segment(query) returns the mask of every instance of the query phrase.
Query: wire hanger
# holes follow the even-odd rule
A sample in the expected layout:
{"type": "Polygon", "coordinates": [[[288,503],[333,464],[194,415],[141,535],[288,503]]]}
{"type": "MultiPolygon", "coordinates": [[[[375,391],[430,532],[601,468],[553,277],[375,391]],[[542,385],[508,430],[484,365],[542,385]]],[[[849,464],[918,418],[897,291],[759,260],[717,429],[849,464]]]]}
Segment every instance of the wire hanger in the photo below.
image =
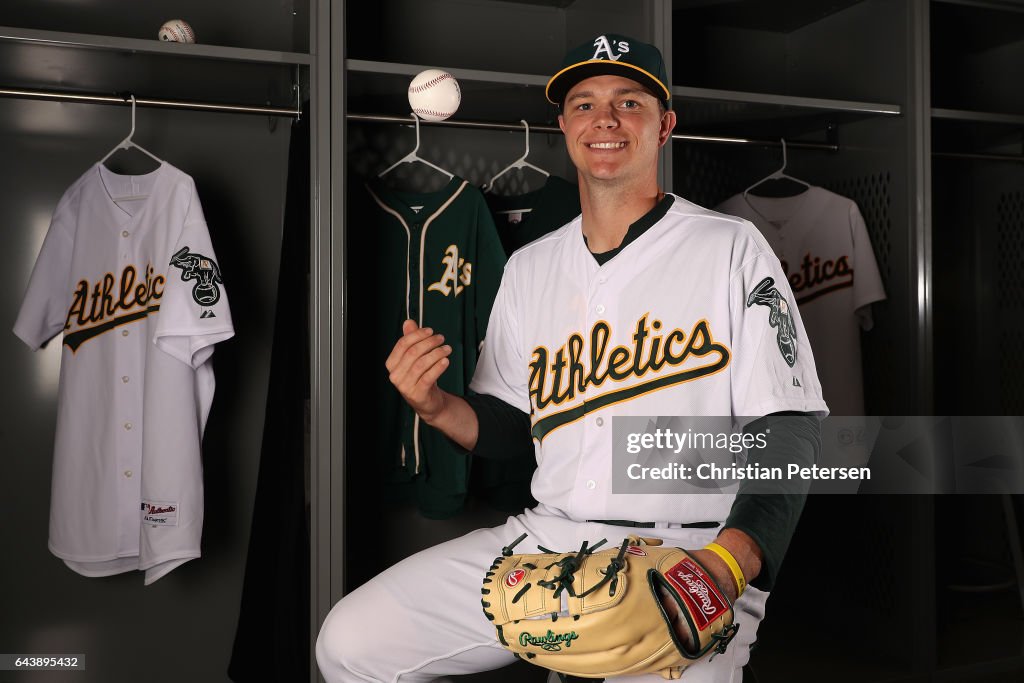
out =
{"type": "Polygon", "coordinates": [[[115,153],[119,150],[133,148],[142,152],[160,164],[164,163],[161,159],[134,142],[133,138],[136,126],[136,104],[135,95],[130,95],[131,105],[131,129],[127,137],[119,143],[102,158],[100,162],[101,164],[105,162],[115,153]]]}
{"type": "Polygon", "coordinates": [[[531,169],[542,174],[546,177],[550,175],[547,171],[527,161],[526,160],[530,151],[530,132],[529,125],[526,120],[520,120],[525,129],[525,152],[521,157],[507,166],[502,170],[492,177],[490,181],[483,186],[483,191],[488,192],[493,191],[496,180],[508,172],[514,169],[521,169],[526,168],[531,169]]]}
{"type": "Polygon", "coordinates": [[[757,187],[766,182],[774,180],[787,180],[803,187],[797,194],[799,194],[812,187],[809,183],[789,175],[784,172],[787,166],[787,151],[784,137],[781,141],[783,162],[780,168],[767,176],[762,178],[743,191],[743,196],[746,201],[750,192],[757,187]]]}
{"type": "Polygon", "coordinates": [[[413,111],[412,115],[415,122],[415,131],[416,141],[414,149],[404,157],[380,173],[377,178],[382,177],[399,166],[405,163],[419,162],[449,177],[449,179],[454,178],[454,174],[422,158],[417,154],[420,147],[420,119],[413,111]]]}

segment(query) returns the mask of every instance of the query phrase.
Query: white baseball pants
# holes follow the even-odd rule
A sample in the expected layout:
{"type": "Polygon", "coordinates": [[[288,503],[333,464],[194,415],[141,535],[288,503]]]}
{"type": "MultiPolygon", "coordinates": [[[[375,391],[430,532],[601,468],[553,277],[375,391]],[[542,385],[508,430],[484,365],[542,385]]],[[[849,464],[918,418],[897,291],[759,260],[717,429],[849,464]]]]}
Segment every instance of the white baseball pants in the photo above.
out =
{"type": "MultiPolygon", "coordinates": [[[[664,539],[667,544],[690,549],[701,548],[718,534],[716,529],[670,528],[640,529],[571,520],[559,511],[542,505],[509,518],[503,526],[478,530],[425,550],[403,560],[340,600],[325,619],[315,646],[320,671],[328,683],[407,683],[431,681],[438,677],[473,673],[500,668],[515,662],[513,655],[498,644],[494,627],[484,615],[480,600],[482,579],[496,556],[522,533],[529,534],[514,550],[526,553],[535,552],[538,544],[556,551],[577,550],[585,539],[592,545],[604,537],[613,548],[631,533],[664,539]]],[[[750,586],[733,608],[740,629],[725,653],[687,668],[681,683],[740,683],[768,594],[750,586]]],[[[657,674],[614,678],[607,681],[655,683],[664,680],[657,674]]]]}

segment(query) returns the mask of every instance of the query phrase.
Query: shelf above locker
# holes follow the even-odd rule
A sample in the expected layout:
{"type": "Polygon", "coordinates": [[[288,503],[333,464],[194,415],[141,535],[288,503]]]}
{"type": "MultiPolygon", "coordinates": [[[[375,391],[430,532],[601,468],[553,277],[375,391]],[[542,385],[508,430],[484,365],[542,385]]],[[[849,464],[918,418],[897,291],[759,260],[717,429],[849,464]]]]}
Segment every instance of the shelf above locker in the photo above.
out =
{"type": "Polygon", "coordinates": [[[175,100],[216,104],[257,105],[294,108],[296,98],[294,89],[299,69],[312,63],[312,55],[207,45],[181,44],[149,40],[4,27],[0,27],[0,88],[7,90],[53,91],[70,94],[114,94],[131,93],[142,99],[175,100]]]}
{"type": "Polygon", "coordinates": [[[1024,162],[1024,115],[933,108],[931,124],[933,156],[1011,162],[1024,162]]]}
{"type": "Polygon", "coordinates": [[[859,0],[835,0],[823,3],[818,0],[787,0],[773,3],[760,0],[742,0],[723,3],[719,0],[673,0],[672,7],[674,12],[685,11],[688,19],[696,25],[709,25],[788,33],[831,16],[863,1],[859,0]]]}
{"type": "MultiPolygon", "coordinates": [[[[792,96],[760,93],[676,86],[671,89],[674,97],[683,101],[698,100],[771,105],[793,109],[825,111],[867,115],[898,116],[902,114],[900,105],[888,103],[865,102],[792,96]]],[[[543,88],[548,81],[548,76],[457,68],[444,68],[462,83],[468,81],[474,81],[484,83],[543,88]]],[[[349,73],[377,74],[412,77],[424,69],[440,67],[431,66],[349,59],[346,64],[349,73]]]]}
{"type": "Polygon", "coordinates": [[[772,105],[796,110],[825,111],[861,115],[898,116],[902,114],[900,105],[887,103],[865,102],[780,95],[765,93],[747,92],[675,86],[671,89],[676,98],[725,102],[772,105]]]}
{"type": "Polygon", "coordinates": [[[407,76],[411,77],[426,69],[435,68],[441,68],[456,77],[460,82],[467,81],[478,81],[492,83],[501,83],[528,86],[537,86],[544,87],[548,78],[543,76],[459,68],[439,67],[435,65],[420,65],[352,59],[347,59],[346,64],[347,70],[351,73],[381,74],[407,76]]]}
{"type": "Polygon", "coordinates": [[[182,56],[212,60],[235,61],[270,64],[310,65],[314,57],[309,54],[198,44],[188,44],[164,42],[155,39],[151,40],[7,27],[0,27],[0,43],[73,48],[143,54],[182,56]]]}
{"type": "Polygon", "coordinates": [[[823,99],[749,92],[719,90],[678,86],[672,89],[679,123],[677,127],[693,133],[766,138],[807,138],[821,141],[824,137],[832,144],[836,143],[835,132],[843,125],[869,119],[902,117],[902,108],[897,104],[823,99]]]}
{"type": "Polygon", "coordinates": [[[1024,115],[999,113],[937,108],[932,108],[932,118],[973,123],[980,123],[1003,124],[1015,126],[1024,126],[1024,115]]]}
{"type": "Polygon", "coordinates": [[[544,96],[544,87],[548,79],[543,76],[480,70],[348,59],[346,63],[346,94],[350,110],[398,115],[408,115],[410,108],[407,97],[408,86],[413,76],[428,68],[443,68],[454,76],[459,82],[462,100],[456,117],[460,119],[513,120],[526,119],[532,123],[554,123],[557,113],[554,106],[547,102],[544,96]]]}

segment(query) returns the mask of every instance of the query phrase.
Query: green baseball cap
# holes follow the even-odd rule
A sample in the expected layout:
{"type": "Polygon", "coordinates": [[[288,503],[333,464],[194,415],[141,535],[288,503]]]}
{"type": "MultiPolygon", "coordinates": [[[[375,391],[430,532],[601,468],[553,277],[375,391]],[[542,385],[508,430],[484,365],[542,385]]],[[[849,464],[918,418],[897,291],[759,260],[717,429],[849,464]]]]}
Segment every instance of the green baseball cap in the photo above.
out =
{"type": "Polygon", "coordinates": [[[625,36],[614,34],[604,34],[568,52],[560,69],[547,83],[545,95],[552,104],[561,105],[570,89],[582,80],[599,75],[617,75],[632,79],[645,86],[669,108],[671,101],[667,72],[662,55],[656,47],[625,36]]]}

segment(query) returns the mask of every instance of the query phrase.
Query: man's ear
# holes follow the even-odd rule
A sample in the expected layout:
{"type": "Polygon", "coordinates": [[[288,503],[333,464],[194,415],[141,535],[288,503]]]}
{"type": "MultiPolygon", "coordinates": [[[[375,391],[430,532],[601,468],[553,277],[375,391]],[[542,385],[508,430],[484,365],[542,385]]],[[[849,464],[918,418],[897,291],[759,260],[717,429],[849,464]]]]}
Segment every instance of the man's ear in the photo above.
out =
{"type": "Polygon", "coordinates": [[[671,135],[675,127],[677,120],[676,113],[672,110],[667,110],[664,114],[661,120],[661,127],[659,131],[659,147],[664,145],[671,139],[671,135]]]}
{"type": "Polygon", "coordinates": [[[565,129],[564,118],[562,113],[559,113],[557,118],[559,126],[564,135],[565,129]]]}

